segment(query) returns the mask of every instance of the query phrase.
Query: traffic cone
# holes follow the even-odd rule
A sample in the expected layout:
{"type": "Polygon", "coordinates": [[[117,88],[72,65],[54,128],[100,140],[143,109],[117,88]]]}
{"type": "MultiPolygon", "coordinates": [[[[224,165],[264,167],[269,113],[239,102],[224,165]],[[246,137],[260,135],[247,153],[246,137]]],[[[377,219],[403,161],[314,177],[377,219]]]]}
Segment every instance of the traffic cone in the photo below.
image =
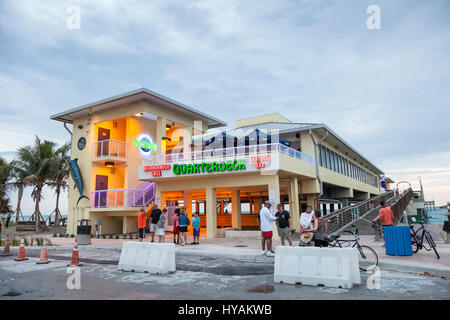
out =
{"type": "Polygon", "coordinates": [[[48,259],[48,254],[47,249],[45,245],[45,242],[43,242],[43,243],[40,256],[40,261],[36,263],[39,264],[47,264],[51,262],[48,259]]]}
{"type": "Polygon", "coordinates": [[[5,244],[3,249],[3,253],[0,256],[11,256],[12,254],[10,252],[10,243],[9,234],[7,234],[6,237],[5,244]]]}
{"type": "Polygon", "coordinates": [[[29,259],[25,257],[25,251],[24,236],[22,236],[21,239],[19,251],[18,258],[15,259],[15,261],[22,261],[27,260],[29,259]]]}
{"type": "Polygon", "coordinates": [[[78,249],[77,238],[75,238],[75,241],[72,254],[72,258],[70,264],[67,265],[69,266],[80,266],[83,264],[80,264],[79,259],[78,249]]]}

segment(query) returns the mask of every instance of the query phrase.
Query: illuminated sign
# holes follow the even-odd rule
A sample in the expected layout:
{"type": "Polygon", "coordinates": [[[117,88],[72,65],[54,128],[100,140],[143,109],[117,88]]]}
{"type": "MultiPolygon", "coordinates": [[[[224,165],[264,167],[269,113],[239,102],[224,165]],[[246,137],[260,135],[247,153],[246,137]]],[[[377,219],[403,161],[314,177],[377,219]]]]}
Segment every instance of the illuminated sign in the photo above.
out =
{"type": "Polygon", "coordinates": [[[251,155],[250,158],[250,163],[254,163],[255,164],[257,169],[265,168],[265,162],[266,162],[270,161],[271,157],[270,155],[251,155]]]}
{"type": "Polygon", "coordinates": [[[162,171],[160,170],[168,170],[172,167],[171,166],[170,164],[164,164],[162,165],[158,165],[144,166],[143,169],[144,172],[148,172],[150,171],[152,175],[153,176],[157,177],[162,176],[162,171]]]}
{"type": "Polygon", "coordinates": [[[189,174],[202,173],[222,172],[227,171],[227,172],[234,171],[239,171],[247,169],[245,165],[245,160],[242,159],[240,160],[217,161],[211,162],[205,162],[193,164],[174,164],[172,168],[174,174],[177,175],[189,174]]]}
{"type": "Polygon", "coordinates": [[[133,143],[135,147],[139,148],[140,151],[142,155],[146,156],[151,155],[151,151],[156,151],[157,147],[157,146],[154,142],[153,144],[152,138],[148,135],[144,134],[138,137],[138,139],[134,139],[133,143]]]}

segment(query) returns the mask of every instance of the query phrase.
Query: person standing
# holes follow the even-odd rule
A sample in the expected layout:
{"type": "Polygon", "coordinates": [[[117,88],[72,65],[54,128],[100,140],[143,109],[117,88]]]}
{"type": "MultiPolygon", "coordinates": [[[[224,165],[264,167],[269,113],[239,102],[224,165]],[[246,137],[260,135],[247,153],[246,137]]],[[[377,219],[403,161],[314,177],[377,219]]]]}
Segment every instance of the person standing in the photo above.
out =
{"type": "Polygon", "coordinates": [[[185,212],[185,208],[181,208],[180,217],[179,215],[178,220],[179,225],[178,227],[180,235],[179,235],[181,239],[181,245],[183,246],[185,245],[187,241],[186,236],[187,228],[190,223],[189,219],[185,212]]]}
{"type": "Polygon", "coordinates": [[[138,214],[138,223],[139,237],[139,241],[142,242],[145,237],[146,221],[146,216],[144,208],[141,208],[140,212],[138,214]]]}
{"type": "Polygon", "coordinates": [[[168,209],[164,208],[157,224],[157,236],[159,237],[158,241],[159,243],[164,242],[165,242],[165,223],[167,214],[167,210],[168,209]]]}
{"type": "Polygon", "coordinates": [[[314,236],[313,232],[317,230],[318,226],[318,221],[315,216],[311,206],[307,206],[306,212],[303,212],[300,217],[300,221],[301,239],[299,245],[307,245],[312,240],[314,236]]]}
{"type": "Polygon", "coordinates": [[[393,225],[394,217],[394,216],[393,212],[391,208],[385,205],[385,201],[381,200],[380,203],[381,208],[379,210],[379,220],[381,224],[381,234],[384,239],[384,228],[393,225]]]}
{"type": "Polygon", "coordinates": [[[314,211],[315,217],[316,222],[317,220],[317,230],[313,229],[312,231],[315,231],[314,238],[314,246],[317,247],[328,247],[328,241],[326,241],[327,235],[327,224],[325,219],[319,219],[321,215],[321,211],[320,210],[316,210],[314,211]]]}
{"type": "Polygon", "coordinates": [[[281,238],[281,243],[283,247],[285,244],[285,239],[287,239],[289,243],[290,246],[292,246],[291,233],[292,224],[291,223],[291,218],[290,213],[282,208],[281,204],[277,204],[277,211],[275,215],[278,219],[277,222],[277,226],[278,234],[279,234],[281,238]]]}
{"type": "Polygon", "coordinates": [[[198,245],[199,244],[200,228],[200,223],[201,221],[199,217],[199,213],[197,212],[195,212],[192,224],[193,224],[193,239],[194,239],[192,244],[194,245],[198,245]]]}
{"type": "Polygon", "coordinates": [[[271,213],[270,209],[271,205],[270,201],[265,201],[264,206],[260,211],[259,216],[260,214],[261,227],[262,235],[264,239],[264,243],[266,244],[267,249],[266,251],[264,245],[262,249],[262,254],[268,256],[274,256],[274,252],[272,249],[273,224],[273,220],[274,221],[278,219],[271,213]]]}
{"type": "Polygon", "coordinates": [[[155,203],[151,212],[150,218],[151,222],[150,229],[151,238],[151,242],[154,242],[154,238],[157,227],[157,224],[160,218],[160,216],[162,213],[162,211],[158,208],[158,204],[155,203]]]}
{"type": "Polygon", "coordinates": [[[180,210],[181,209],[177,208],[175,209],[175,213],[172,218],[173,224],[174,225],[173,230],[173,240],[175,244],[179,244],[179,239],[178,218],[180,214],[180,210]]]}

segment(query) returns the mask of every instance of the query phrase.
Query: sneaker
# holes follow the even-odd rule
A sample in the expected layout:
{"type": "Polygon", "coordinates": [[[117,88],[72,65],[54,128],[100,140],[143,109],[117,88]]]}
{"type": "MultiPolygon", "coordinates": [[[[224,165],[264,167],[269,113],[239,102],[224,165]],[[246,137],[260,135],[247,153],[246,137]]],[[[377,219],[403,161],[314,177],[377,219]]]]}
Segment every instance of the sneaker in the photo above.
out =
{"type": "Polygon", "coordinates": [[[197,242],[193,242],[189,245],[195,245],[196,243],[197,242]]]}
{"type": "Polygon", "coordinates": [[[276,255],[270,251],[269,250],[266,254],[266,256],[270,257],[274,257],[276,255]]]}
{"type": "Polygon", "coordinates": [[[266,255],[267,251],[266,250],[262,250],[261,253],[261,255],[266,255]]]}

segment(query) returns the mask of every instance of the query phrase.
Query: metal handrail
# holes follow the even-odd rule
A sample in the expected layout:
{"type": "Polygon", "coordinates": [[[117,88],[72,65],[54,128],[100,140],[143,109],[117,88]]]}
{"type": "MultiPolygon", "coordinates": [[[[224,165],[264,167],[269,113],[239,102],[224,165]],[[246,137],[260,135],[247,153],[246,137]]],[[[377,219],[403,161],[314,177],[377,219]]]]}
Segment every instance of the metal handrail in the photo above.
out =
{"type": "Polygon", "coordinates": [[[155,195],[154,189],[155,187],[154,182],[147,187],[148,188],[142,189],[132,189],[126,188],[116,189],[98,190],[92,191],[91,196],[91,204],[93,208],[104,208],[139,207],[146,206],[149,202],[153,200],[155,195]],[[106,197],[103,199],[100,197],[106,197]]]}
{"type": "Polygon", "coordinates": [[[118,157],[126,159],[127,157],[127,144],[126,142],[110,139],[105,139],[107,140],[98,141],[94,142],[93,155],[94,159],[96,158],[108,156],[107,157],[115,156],[113,157],[118,157]],[[104,144],[108,146],[108,152],[105,152],[104,148],[104,144]],[[115,146],[117,151],[118,152],[112,152],[112,151],[115,146]],[[100,155],[99,153],[100,150],[100,155]]]}
{"type": "Polygon", "coordinates": [[[313,164],[315,159],[311,156],[294,149],[278,143],[273,143],[271,144],[264,144],[244,146],[216,149],[206,149],[199,151],[194,151],[183,153],[168,154],[164,155],[151,156],[144,158],[143,162],[144,166],[157,163],[168,163],[178,161],[184,161],[201,160],[216,157],[235,157],[240,156],[255,155],[263,153],[282,153],[287,155],[313,164]]]}

